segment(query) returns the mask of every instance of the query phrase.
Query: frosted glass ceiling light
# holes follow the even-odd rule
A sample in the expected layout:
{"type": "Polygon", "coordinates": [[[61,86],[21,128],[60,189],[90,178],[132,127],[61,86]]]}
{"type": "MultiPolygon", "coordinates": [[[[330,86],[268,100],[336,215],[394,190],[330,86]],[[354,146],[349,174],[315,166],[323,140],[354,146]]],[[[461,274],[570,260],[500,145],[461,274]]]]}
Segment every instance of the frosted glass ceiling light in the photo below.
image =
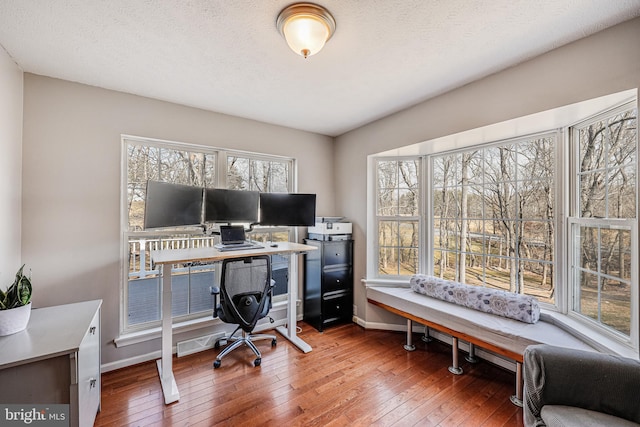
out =
{"type": "Polygon", "coordinates": [[[292,50],[298,54],[306,58],[319,52],[327,41],[334,33],[336,24],[334,19],[330,13],[321,6],[309,3],[297,3],[289,6],[282,10],[278,16],[276,24],[278,29],[285,39],[292,50]]]}

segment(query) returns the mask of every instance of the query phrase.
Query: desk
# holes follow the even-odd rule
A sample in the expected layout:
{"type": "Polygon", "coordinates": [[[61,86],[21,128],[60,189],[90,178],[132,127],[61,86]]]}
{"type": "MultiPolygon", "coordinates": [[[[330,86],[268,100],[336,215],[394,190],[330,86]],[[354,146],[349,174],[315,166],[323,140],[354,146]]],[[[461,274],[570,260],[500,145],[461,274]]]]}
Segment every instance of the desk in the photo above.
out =
{"type": "Polygon", "coordinates": [[[278,242],[277,247],[268,246],[264,248],[232,251],[220,251],[214,248],[194,248],[151,251],[151,258],[157,264],[162,265],[162,358],[156,361],[166,404],[179,400],[179,393],[172,370],[172,312],[171,265],[195,262],[214,262],[228,259],[259,255],[291,255],[289,266],[289,290],[288,299],[287,328],[281,327],[275,329],[305,353],[311,352],[311,347],[296,335],[296,307],[298,284],[298,269],[297,254],[311,250],[316,250],[314,246],[288,242],[278,242]]]}
{"type": "Polygon", "coordinates": [[[69,425],[73,427],[92,426],[101,403],[100,346],[100,322],[101,300],[96,300],[50,307],[33,309],[26,329],[11,335],[0,337],[0,402],[4,404],[32,404],[36,405],[61,404],[69,404],[69,425]]]}

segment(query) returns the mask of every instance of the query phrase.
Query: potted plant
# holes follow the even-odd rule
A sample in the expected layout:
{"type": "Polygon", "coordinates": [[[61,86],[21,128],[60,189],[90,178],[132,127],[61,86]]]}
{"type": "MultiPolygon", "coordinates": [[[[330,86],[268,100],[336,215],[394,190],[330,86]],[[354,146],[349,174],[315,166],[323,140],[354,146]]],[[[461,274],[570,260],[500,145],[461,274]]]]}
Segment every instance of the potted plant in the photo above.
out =
{"type": "Polygon", "coordinates": [[[23,274],[24,264],[18,271],[12,285],[8,287],[6,291],[0,290],[0,336],[9,335],[25,329],[29,320],[31,308],[31,301],[32,287],[30,278],[23,274]]]}

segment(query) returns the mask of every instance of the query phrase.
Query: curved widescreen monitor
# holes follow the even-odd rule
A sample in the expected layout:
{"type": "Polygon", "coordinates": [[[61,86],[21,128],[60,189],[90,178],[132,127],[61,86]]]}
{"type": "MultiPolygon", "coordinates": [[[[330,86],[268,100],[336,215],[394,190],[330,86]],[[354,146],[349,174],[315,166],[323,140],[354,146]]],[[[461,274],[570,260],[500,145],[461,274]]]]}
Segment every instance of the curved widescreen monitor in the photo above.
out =
{"type": "Polygon", "coordinates": [[[147,181],[147,187],[145,204],[144,229],[155,228],[187,226],[198,225],[202,224],[203,188],[193,186],[155,181],[147,181]]]}
{"type": "Polygon", "coordinates": [[[273,226],[315,226],[316,194],[288,193],[260,193],[259,203],[260,209],[260,213],[259,224],[273,226]]]}
{"type": "Polygon", "coordinates": [[[239,223],[256,223],[258,220],[258,207],[259,193],[256,191],[249,191],[209,188],[205,190],[205,222],[230,223],[234,222],[239,223]]]}

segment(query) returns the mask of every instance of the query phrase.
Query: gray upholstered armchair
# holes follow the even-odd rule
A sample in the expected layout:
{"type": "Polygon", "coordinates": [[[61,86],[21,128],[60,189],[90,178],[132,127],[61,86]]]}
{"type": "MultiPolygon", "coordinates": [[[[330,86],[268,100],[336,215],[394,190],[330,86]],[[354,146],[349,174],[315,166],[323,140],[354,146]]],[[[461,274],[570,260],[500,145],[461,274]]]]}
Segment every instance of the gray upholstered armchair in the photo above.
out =
{"type": "Polygon", "coordinates": [[[640,422],[640,361],[611,355],[543,345],[533,345],[526,349],[524,355],[524,422],[525,426],[630,426],[638,426],[640,422]]]}

